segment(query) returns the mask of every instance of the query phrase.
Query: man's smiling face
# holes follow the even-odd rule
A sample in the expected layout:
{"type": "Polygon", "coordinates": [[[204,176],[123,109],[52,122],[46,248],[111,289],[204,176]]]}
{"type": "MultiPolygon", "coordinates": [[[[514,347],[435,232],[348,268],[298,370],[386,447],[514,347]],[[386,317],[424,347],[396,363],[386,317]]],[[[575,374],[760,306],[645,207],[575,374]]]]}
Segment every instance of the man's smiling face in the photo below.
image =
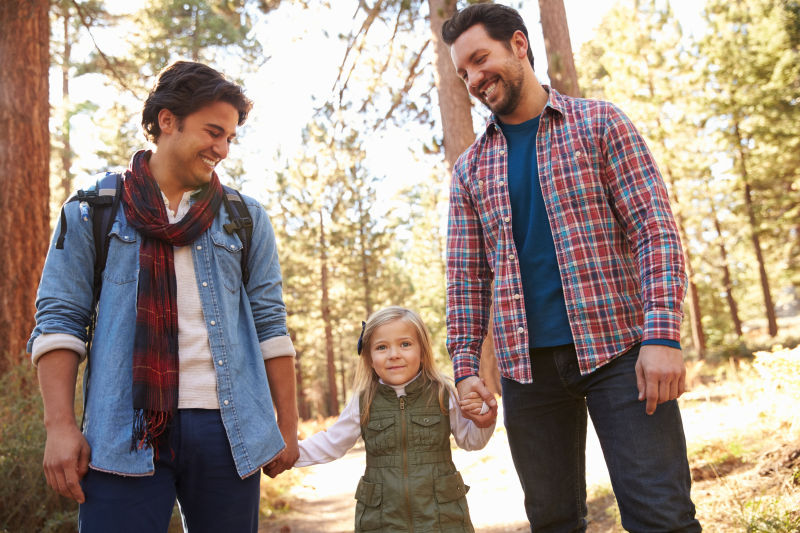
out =
{"type": "Polygon", "coordinates": [[[482,24],[476,24],[461,34],[451,46],[451,57],[458,73],[467,86],[469,92],[479,100],[502,120],[504,116],[512,114],[520,102],[524,80],[524,71],[520,60],[513,52],[509,45],[491,38],[482,24]]]}

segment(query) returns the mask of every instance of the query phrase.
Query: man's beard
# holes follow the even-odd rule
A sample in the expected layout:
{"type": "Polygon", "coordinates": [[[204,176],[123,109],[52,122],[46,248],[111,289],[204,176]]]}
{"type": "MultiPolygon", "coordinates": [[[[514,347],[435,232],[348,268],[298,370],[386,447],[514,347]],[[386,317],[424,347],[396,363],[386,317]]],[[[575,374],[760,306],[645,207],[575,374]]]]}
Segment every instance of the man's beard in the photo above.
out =
{"type": "Polygon", "coordinates": [[[507,79],[503,76],[497,83],[502,85],[504,93],[500,101],[491,106],[485,98],[481,102],[497,116],[506,116],[512,114],[518,106],[521,99],[523,80],[524,79],[523,68],[518,64],[510,61],[507,63],[513,70],[514,76],[507,79]]]}

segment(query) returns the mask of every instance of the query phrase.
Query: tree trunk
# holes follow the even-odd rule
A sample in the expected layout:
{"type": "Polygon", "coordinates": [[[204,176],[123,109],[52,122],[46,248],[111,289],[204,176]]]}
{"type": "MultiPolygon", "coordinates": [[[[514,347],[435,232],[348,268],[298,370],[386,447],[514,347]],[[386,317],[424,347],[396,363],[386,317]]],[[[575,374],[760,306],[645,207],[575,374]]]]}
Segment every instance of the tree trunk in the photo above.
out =
{"type": "Polygon", "coordinates": [[[777,335],[778,329],[774,305],[772,299],[762,251],[760,243],[759,232],[753,205],[751,188],[749,183],[748,172],[746,161],[746,155],[742,143],[742,139],[738,121],[734,123],[734,128],[739,154],[740,171],[744,186],[743,194],[750,227],[751,238],[758,265],[761,285],[764,301],[769,335],[773,337],[777,335]]]}
{"type": "Polygon", "coordinates": [[[451,59],[449,48],[441,38],[441,29],[444,21],[450,18],[456,11],[456,0],[429,0],[430,20],[436,66],[435,79],[442,122],[444,154],[449,174],[451,173],[456,160],[469,146],[475,139],[471,113],[471,104],[469,94],[463,81],[458,77],[451,59]]]}
{"type": "Polygon", "coordinates": [[[711,204],[711,212],[713,219],[719,245],[721,261],[721,268],[723,276],[723,284],[725,291],[726,300],[737,335],[740,339],[743,336],[742,323],[738,313],[738,305],[732,293],[732,280],[728,263],[727,251],[723,239],[721,225],[712,201],[711,204]]]}
{"type": "MultiPolygon", "coordinates": [[[[295,360],[296,390],[297,395],[298,413],[299,417],[304,420],[310,418],[310,409],[304,386],[304,381],[301,362],[302,351],[295,346],[296,353],[295,360]]],[[[291,339],[296,339],[295,332],[289,327],[288,332],[291,339]]],[[[291,313],[287,311],[287,318],[291,313]]]]}
{"type": "Polygon", "coordinates": [[[328,416],[337,416],[339,412],[338,396],[336,380],[335,358],[333,346],[332,324],[328,291],[328,283],[327,246],[325,236],[325,229],[322,208],[319,212],[320,246],[321,255],[320,260],[321,264],[320,269],[320,276],[322,292],[321,307],[321,312],[324,325],[325,345],[327,364],[327,373],[328,391],[327,402],[328,416]]]}
{"type": "Polygon", "coordinates": [[[365,310],[364,321],[372,314],[371,294],[370,290],[369,259],[367,254],[366,231],[364,220],[365,214],[363,208],[362,199],[359,192],[359,197],[357,203],[357,213],[359,224],[359,241],[361,265],[360,264],[364,295],[364,308],[365,310]]]}
{"type": "MultiPolygon", "coordinates": [[[[681,238],[688,281],[688,295],[690,310],[690,322],[693,344],[699,359],[705,359],[706,351],[706,344],[704,330],[702,324],[702,315],[697,288],[694,278],[694,271],[688,247],[689,243],[678,195],[676,181],[670,165],[666,165],[665,170],[669,183],[674,207],[676,224],[681,238]]],[[[663,150],[668,150],[662,137],[660,142],[663,150]]],[[[658,128],[662,131],[660,119],[657,119],[658,128]]]]}
{"type": "MultiPolygon", "coordinates": [[[[442,121],[445,157],[447,168],[447,177],[449,183],[455,161],[469,146],[475,139],[471,113],[471,104],[468,92],[463,82],[457,75],[450,56],[449,48],[441,39],[441,29],[444,22],[456,13],[456,0],[429,0],[430,20],[436,65],[435,79],[442,121]]],[[[487,337],[482,345],[480,375],[485,380],[490,391],[496,394],[500,394],[500,382],[493,342],[490,323],[487,337]]]]}
{"type": "Polygon", "coordinates": [[[62,175],[60,181],[62,192],[62,203],[68,199],[71,192],[72,184],[72,176],[71,169],[72,159],[70,137],[70,121],[72,112],[69,108],[69,101],[70,97],[69,88],[69,68],[71,56],[70,21],[69,8],[68,6],[64,9],[63,24],[64,38],[63,59],[61,68],[62,80],[62,105],[64,113],[61,136],[62,140],[62,150],[61,155],[62,175]]]}
{"type": "Polygon", "coordinates": [[[0,182],[3,193],[0,197],[0,253],[0,304],[4,318],[0,323],[0,336],[4,343],[0,359],[0,371],[4,370],[9,361],[23,356],[27,339],[33,327],[35,295],[48,245],[49,233],[49,168],[50,148],[48,128],[49,112],[48,88],[49,50],[49,0],[33,0],[19,1],[5,0],[0,3],[0,64],[2,68],[0,91],[0,182]]]}
{"type": "Polygon", "coordinates": [[[574,61],[566,15],[563,0],[539,0],[540,13],[542,29],[548,62],[548,74],[552,86],[560,93],[576,97],[580,97],[580,91],[574,61]]]}

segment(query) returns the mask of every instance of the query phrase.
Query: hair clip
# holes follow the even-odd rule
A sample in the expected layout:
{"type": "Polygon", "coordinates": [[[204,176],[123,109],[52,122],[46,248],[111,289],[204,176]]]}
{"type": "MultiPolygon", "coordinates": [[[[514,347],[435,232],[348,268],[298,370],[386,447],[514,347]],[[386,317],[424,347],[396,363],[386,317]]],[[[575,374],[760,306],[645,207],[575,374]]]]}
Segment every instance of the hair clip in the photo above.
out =
{"type": "Polygon", "coordinates": [[[357,344],[357,352],[360,356],[361,355],[363,347],[363,337],[366,323],[362,320],[362,329],[357,344]]]}

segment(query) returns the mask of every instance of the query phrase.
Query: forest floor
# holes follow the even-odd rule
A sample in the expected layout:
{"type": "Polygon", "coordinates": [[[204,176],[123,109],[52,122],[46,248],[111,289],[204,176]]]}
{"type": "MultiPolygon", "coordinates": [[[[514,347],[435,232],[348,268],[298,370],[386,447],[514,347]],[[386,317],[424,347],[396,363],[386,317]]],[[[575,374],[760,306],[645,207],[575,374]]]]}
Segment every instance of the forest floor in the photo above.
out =
{"type": "MultiPolygon", "coordinates": [[[[764,364],[773,354],[756,357],[756,363],[734,360],[711,369],[698,362],[690,366],[687,376],[691,389],[680,400],[693,480],[692,493],[698,517],[707,532],[800,533],[800,376],[800,349],[778,351],[778,364],[764,364]]],[[[344,533],[353,531],[354,491],[365,464],[363,442],[341,459],[328,464],[290,471],[278,478],[279,494],[274,489],[266,491],[284,510],[262,518],[260,533],[344,533]]],[[[467,496],[473,524],[478,533],[506,533],[528,531],[523,505],[523,497],[509,452],[501,411],[494,436],[484,450],[469,452],[453,448],[453,460],[471,489],[467,496]]],[[[589,531],[593,533],[614,533],[623,531],[600,447],[591,426],[587,438],[586,460],[589,516],[589,531]]],[[[334,422],[330,420],[305,423],[300,433],[310,434],[334,422]]],[[[268,479],[263,485],[277,482],[268,479]]]]}

